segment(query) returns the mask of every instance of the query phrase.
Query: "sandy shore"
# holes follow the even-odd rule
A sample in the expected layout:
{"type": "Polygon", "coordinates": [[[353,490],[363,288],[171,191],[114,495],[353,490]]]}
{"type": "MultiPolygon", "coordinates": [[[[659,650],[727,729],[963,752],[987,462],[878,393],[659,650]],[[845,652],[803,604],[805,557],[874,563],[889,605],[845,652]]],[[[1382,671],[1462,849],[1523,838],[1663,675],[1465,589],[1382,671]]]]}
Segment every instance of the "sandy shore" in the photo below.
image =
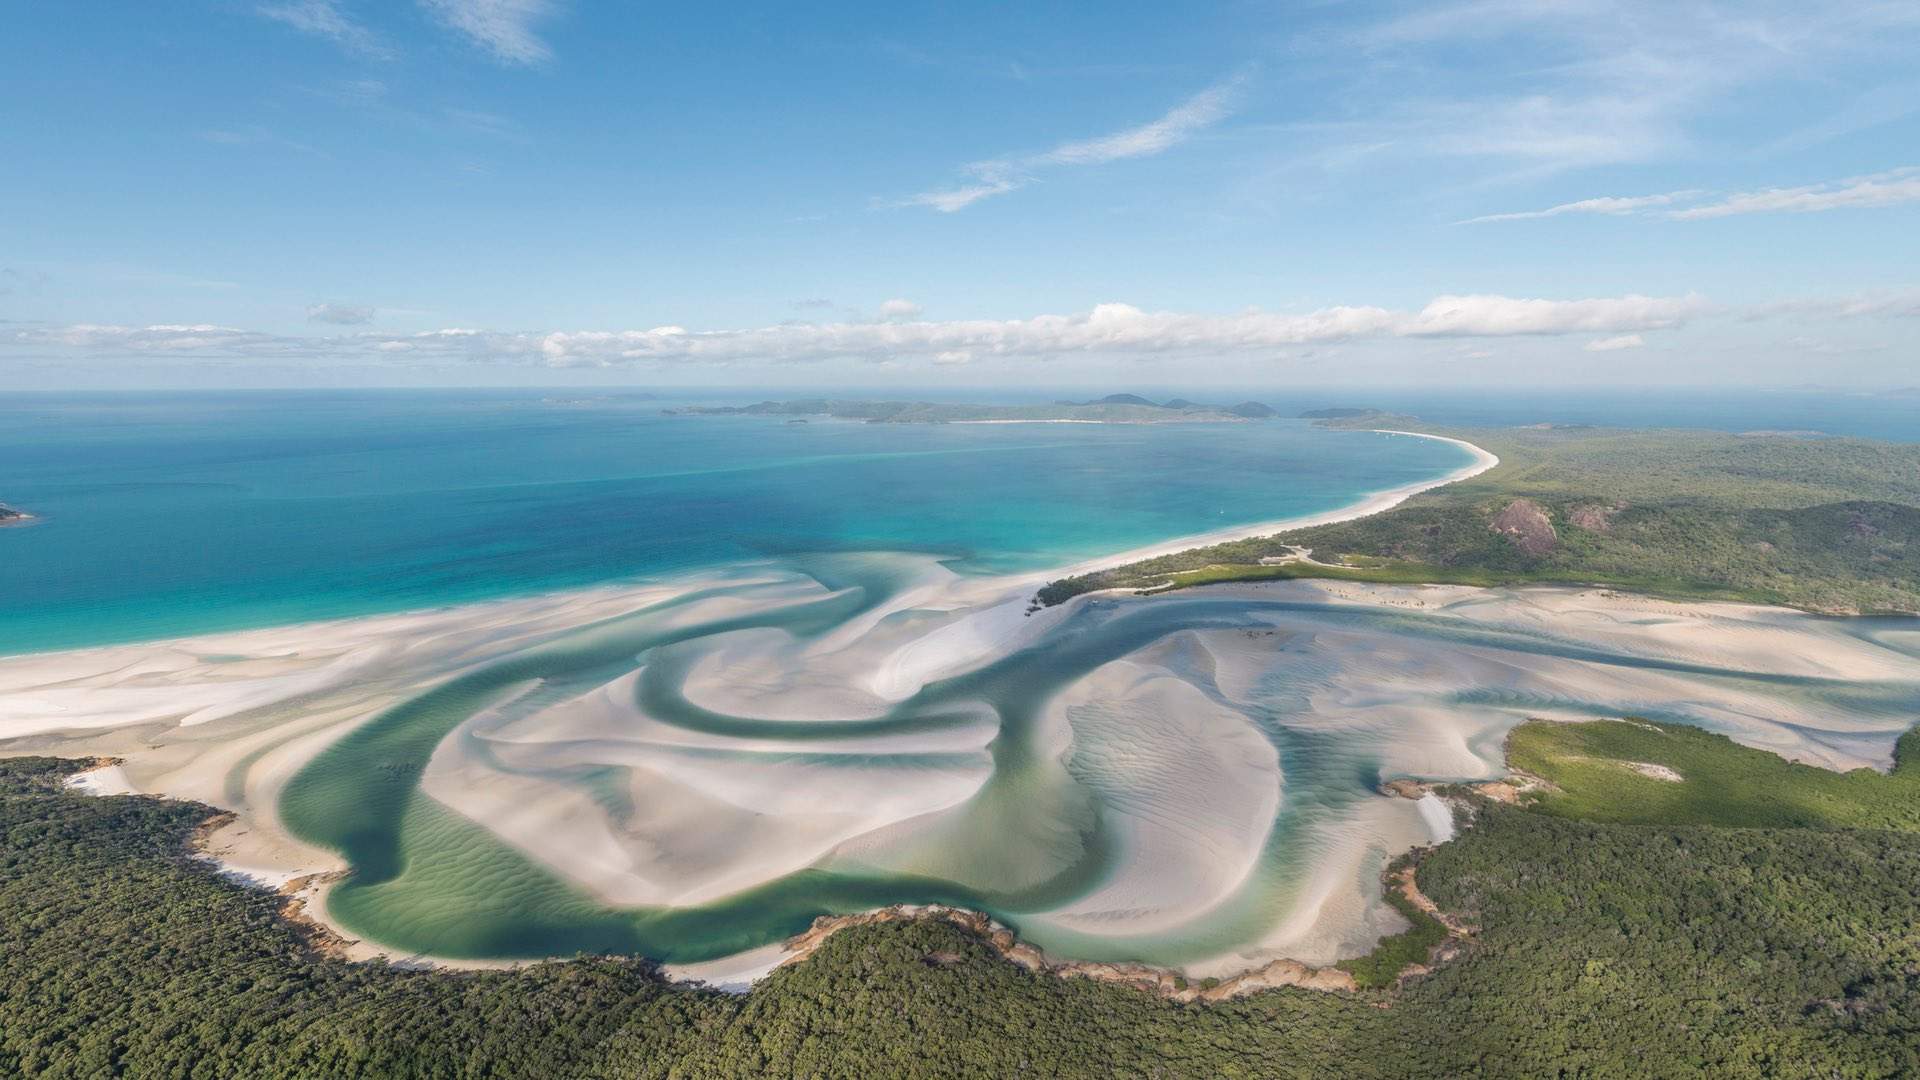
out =
{"type": "Polygon", "coordinates": [[[1477,445],[1455,438],[1408,431],[1377,429],[1373,433],[1435,440],[1460,446],[1473,455],[1473,462],[1433,480],[1413,483],[1375,493],[1347,506],[1332,511],[1233,527],[1191,535],[1077,563],[1036,577],[1048,580],[1084,574],[1216,544],[1267,536],[1287,531],[1354,520],[1390,510],[1415,495],[1479,475],[1499,465],[1499,458],[1477,445]]]}

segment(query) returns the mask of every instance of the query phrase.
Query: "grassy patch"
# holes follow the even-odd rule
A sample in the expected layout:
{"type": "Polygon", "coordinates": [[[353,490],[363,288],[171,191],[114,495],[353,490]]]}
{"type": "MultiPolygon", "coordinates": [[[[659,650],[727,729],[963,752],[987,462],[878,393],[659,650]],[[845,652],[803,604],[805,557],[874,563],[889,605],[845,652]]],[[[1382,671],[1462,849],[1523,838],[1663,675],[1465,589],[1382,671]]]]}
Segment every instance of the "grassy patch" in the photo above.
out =
{"type": "Polygon", "coordinates": [[[1509,764],[1547,779],[1560,790],[1542,794],[1532,808],[1557,816],[1599,822],[1672,825],[1679,824],[1777,828],[1862,828],[1920,831],[1920,733],[1910,732],[1899,741],[1892,775],[1864,769],[1843,773],[1788,761],[1772,753],[1739,745],[1726,737],[1684,725],[1633,720],[1572,723],[1532,721],[1512,731],[1508,744],[1509,764]],[[1681,775],[1679,782],[1642,775],[1630,763],[1661,765],[1681,775]]]}

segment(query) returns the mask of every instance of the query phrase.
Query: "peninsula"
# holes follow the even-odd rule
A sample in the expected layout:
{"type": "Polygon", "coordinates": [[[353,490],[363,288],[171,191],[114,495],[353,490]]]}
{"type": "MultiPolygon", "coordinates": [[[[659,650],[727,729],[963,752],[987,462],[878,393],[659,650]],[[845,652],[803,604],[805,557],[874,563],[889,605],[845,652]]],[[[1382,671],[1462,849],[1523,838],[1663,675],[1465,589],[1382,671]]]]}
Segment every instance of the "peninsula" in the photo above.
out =
{"type": "Polygon", "coordinates": [[[1081,593],[1105,589],[1155,591],[1225,581],[1325,578],[1381,583],[1494,586],[1532,584],[1602,585],[1654,596],[1774,604],[1827,614],[1920,612],[1920,445],[1808,434],[1543,425],[1503,428],[1456,428],[1371,410],[1321,410],[1322,426],[1362,430],[1404,430],[1468,441],[1497,455],[1500,465],[1470,479],[1420,493],[1386,513],[1184,550],[1054,580],[1039,591],[1036,602],[1049,607],[1081,593]]]}

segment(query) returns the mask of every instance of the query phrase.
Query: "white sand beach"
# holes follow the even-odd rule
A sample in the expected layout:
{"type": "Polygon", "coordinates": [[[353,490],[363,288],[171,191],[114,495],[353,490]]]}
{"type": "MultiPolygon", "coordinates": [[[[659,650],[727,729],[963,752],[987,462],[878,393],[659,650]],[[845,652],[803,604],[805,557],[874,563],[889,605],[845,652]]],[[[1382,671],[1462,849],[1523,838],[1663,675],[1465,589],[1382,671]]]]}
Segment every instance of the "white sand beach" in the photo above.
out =
{"type": "Polygon", "coordinates": [[[1472,443],[1451,437],[1379,428],[1377,434],[1433,440],[1456,445],[1473,454],[1473,461],[1437,479],[1408,484],[1374,493],[1348,506],[1332,511],[1227,528],[1183,537],[1081,562],[1044,575],[1045,580],[1088,573],[1197,548],[1363,518],[1394,508],[1414,495],[1479,475],[1499,465],[1499,457],[1472,443]]]}

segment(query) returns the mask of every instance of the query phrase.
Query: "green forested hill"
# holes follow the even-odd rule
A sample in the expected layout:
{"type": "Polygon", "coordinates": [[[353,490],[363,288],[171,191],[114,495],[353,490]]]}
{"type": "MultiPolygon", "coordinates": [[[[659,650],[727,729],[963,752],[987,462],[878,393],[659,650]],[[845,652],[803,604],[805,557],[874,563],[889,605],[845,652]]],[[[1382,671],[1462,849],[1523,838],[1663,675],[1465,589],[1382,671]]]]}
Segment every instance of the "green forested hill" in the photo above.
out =
{"type": "MultiPolygon", "coordinates": [[[[1501,458],[1501,465],[1480,476],[1416,496],[1394,510],[1361,519],[1204,548],[1051,583],[1039,595],[1044,604],[1103,587],[1148,589],[1231,580],[1320,577],[1405,583],[1436,582],[1482,585],[1538,583],[1602,584],[1665,596],[1721,598],[1788,605],[1826,612],[1920,611],[1920,445],[1769,434],[1581,428],[1437,429],[1402,417],[1398,423],[1475,442],[1501,458]],[[1314,561],[1262,567],[1261,558],[1285,555],[1298,546],[1313,550],[1314,561]]],[[[1340,423],[1372,426],[1388,422],[1374,418],[1340,423]]]]}
{"type": "Polygon", "coordinates": [[[275,912],[277,898],[221,880],[184,852],[205,807],[142,798],[74,796],[56,786],[71,764],[23,758],[0,766],[0,1076],[1004,1077],[1893,1076],[1920,1071],[1920,837],[1900,830],[1726,829],[1684,824],[1608,824],[1484,803],[1462,837],[1427,854],[1418,873],[1424,891],[1481,928],[1465,955],[1398,990],[1352,995],[1283,989],[1220,1005],[1179,1005],[1120,986],[1028,974],[949,923],[883,924],[837,933],[810,960],[779,972],[744,997],[664,986],[644,962],[587,960],[493,973],[422,972],[317,957],[275,912]]]}

